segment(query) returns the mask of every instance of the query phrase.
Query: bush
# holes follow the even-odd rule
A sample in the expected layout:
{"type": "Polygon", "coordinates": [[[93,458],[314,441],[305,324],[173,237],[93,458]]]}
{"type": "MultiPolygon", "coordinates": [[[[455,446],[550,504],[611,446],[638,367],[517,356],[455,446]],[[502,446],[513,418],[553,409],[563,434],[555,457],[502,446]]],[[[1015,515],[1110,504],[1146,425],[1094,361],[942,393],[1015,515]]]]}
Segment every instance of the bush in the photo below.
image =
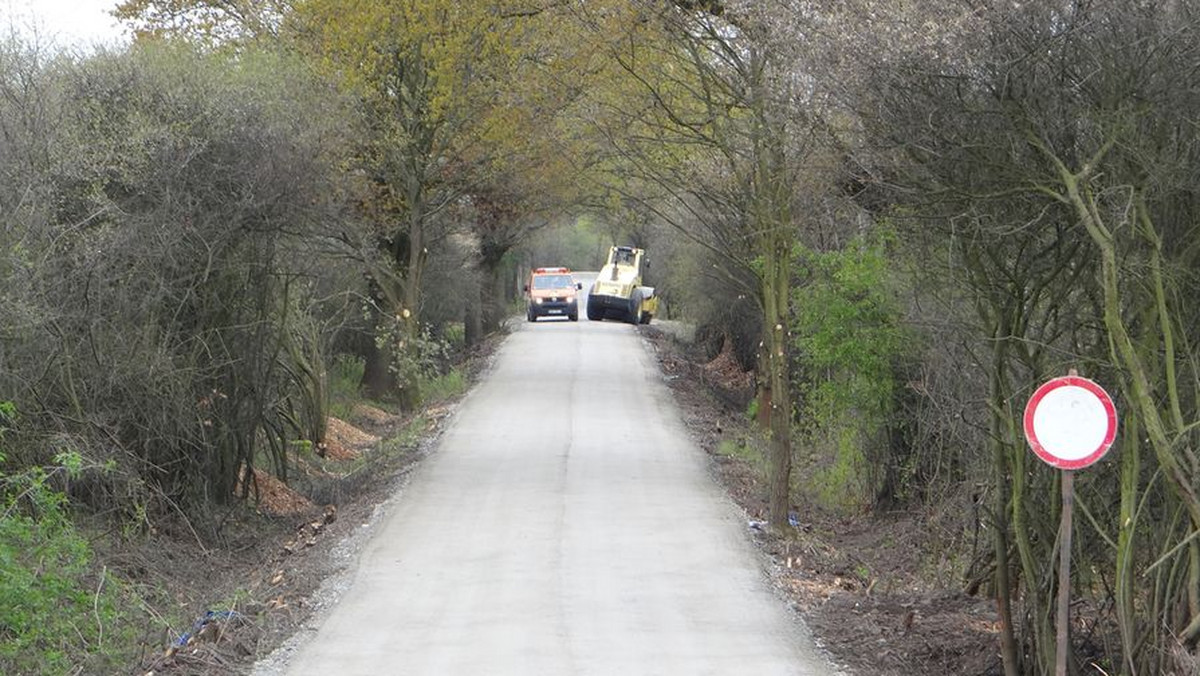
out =
{"type": "Polygon", "coordinates": [[[897,389],[897,369],[911,341],[901,325],[901,312],[890,285],[885,239],[858,237],[843,250],[825,253],[802,252],[803,261],[813,278],[794,292],[795,318],[793,328],[799,365],[801,429],[807,445],[815,451],[815,471],[811,477],[822,501],[833,500],[838,507],[871,504],[886,487],[894,458],[889,457],[889,432],[897,389]]]}
{"type": "MultiPolygon", "coordinates": [[[[0,315],[20,317],[0,333],[6,368],[0,371],[0,390],[17,402],[39,434],[70,436],[88,457],[117,459],[129,474],[173,502],[195,505],[232,500],[239,470],[268,456],[280,476],[286,477],[286,446],[296,438],[320,441],[327,408],[323,386],[324,324],[313,323],[304,315],[324,292],[315,284],[324,268],[308,237],[325,224],[335,171],[330,161],[334,142],[321,92],[287,57],[258,53],[200,54],[181,46],[146,44],[121,53],[106,53],[29,76],[58,94],[55,122],[30,147],[47,149],[36,171],[29,171],[0,145],[0,213],[10,216],[7,196],[24,194],[25,173],[41,183],[35,200],[54,209],[11,219],[12,227],[0,236],[0,315]]],[[[34,443],[12,448],[11,456],[21,468],[45,464],[44,450],[34,443]]],[[[22,105],[0,96],[0,132],[22,105]]]]}

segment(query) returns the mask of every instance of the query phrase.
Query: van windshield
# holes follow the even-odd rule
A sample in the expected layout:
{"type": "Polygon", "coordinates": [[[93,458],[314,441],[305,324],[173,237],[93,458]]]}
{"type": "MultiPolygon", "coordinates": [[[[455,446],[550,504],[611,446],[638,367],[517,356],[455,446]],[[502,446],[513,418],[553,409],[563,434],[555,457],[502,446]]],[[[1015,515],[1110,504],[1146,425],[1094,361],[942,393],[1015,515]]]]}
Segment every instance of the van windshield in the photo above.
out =
{"type": "Polygon", "coordinates": [[[574,286],[573,278],[569,275],[541,275],[533,277],[533,289],[563,289],[570,288],[574,286]]]}

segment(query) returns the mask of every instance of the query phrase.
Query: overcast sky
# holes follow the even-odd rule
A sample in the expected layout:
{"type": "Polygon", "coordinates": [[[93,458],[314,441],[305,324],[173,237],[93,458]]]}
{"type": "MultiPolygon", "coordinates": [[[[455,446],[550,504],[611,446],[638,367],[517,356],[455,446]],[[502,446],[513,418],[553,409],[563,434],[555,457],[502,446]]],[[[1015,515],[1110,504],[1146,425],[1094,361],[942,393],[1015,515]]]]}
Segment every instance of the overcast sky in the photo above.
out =
{"type": "Polygon", "coordinates": [[[0,0],[0,30],[6,32],[12,27],[20,33],[28,35],[35,29],[38,35],[62,46],[88,47],[98,43],[127,42],[127,34],[109,13],[120,0],[0,0]]]}

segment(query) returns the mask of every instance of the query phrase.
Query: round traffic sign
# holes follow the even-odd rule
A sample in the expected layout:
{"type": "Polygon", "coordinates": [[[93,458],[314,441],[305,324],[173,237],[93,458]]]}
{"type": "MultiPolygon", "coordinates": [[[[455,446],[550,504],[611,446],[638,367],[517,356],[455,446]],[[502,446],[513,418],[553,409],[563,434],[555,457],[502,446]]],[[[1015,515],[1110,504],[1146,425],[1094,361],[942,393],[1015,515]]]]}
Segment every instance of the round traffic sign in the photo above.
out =
{"type": "Polygon", "coordinates": [[[1117,428],[1117,414],[1111,398],[1106,391],[1093,381],[1077,376],[1067,376],[1052,379],[1038,388],[1027,403],[1024,415],[1024,429],[1026,437],[1033,450],[1042,460],[1059,469],[1071,470],[1083,468],[1099,460],[1109,449],[1115,437],[1117,428]]]}

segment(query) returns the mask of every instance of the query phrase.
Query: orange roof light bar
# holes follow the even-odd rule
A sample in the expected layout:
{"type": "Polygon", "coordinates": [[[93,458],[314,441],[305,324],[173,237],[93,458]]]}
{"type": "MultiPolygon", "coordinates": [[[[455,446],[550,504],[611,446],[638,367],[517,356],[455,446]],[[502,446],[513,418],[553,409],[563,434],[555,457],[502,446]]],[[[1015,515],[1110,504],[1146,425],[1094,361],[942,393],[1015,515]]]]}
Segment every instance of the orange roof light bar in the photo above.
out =
{"type": "Polygon", "coordinates": [[[559,274],[570,273],[570,269],[565,267],[551,267],[547,268],[536,268],[533,270],[533,274],[559,274]]]}

